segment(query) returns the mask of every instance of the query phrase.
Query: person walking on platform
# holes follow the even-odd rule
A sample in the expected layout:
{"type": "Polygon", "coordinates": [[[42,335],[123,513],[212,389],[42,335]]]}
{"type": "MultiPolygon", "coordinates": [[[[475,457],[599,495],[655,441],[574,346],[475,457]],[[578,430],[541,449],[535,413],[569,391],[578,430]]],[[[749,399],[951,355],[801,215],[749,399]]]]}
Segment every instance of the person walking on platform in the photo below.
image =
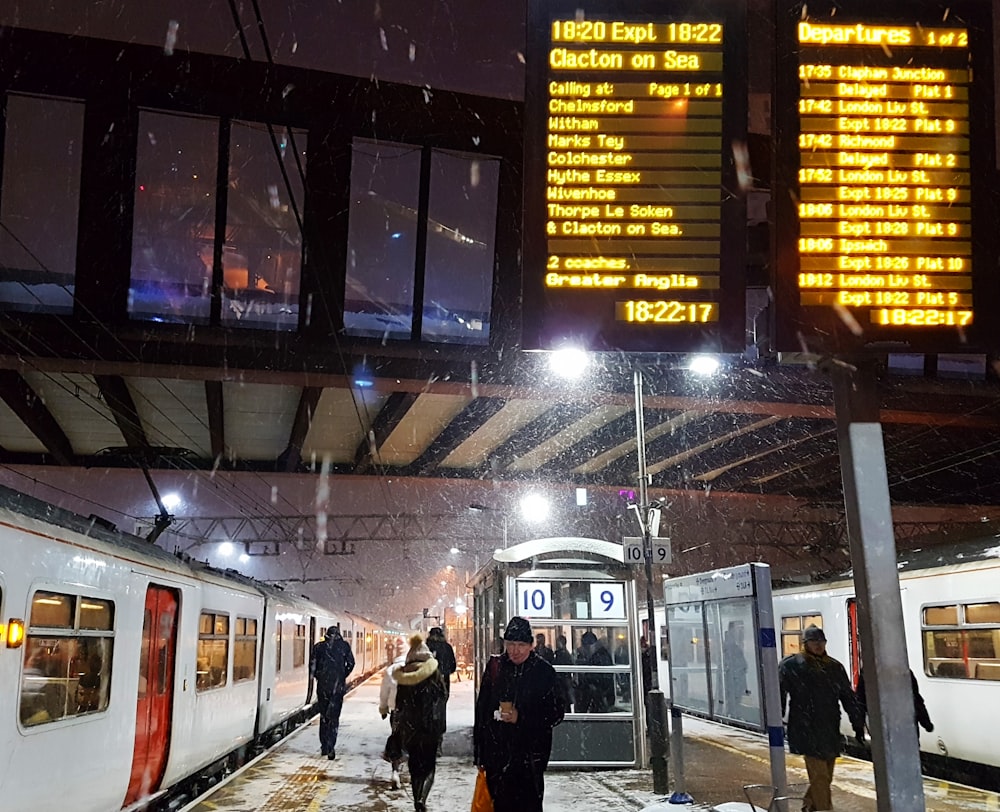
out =
{"type": "Polygon", "coordinates": [[[447,642],[442,627],[433,627],[429,631],[426,644],[432,655],[438,661],[438,669],[445,683],[446,697],[450,697],[451,676],[457,669],[457,663],[453,647],[447,642]]]}
{"type": "Polygon", "coordinates": [[[386,669],[380,687],[379,712],[383,720],[388,714],[390,722],[390,733],[382,757],[391,763],[391,784],[394,789],[399,789],[401,785],[399,770],[403,760],[402,746],[399,740],[399,714],[396,708],[396,696],[397,690],[396,673],[405,666],[405,661],[392,662],[386,669]]]}
{"type": "Polygon", "coordinates": [[[343,639],[337,626],[329,626],[326,631],[324,640],[314,645],[311,653],[310,673],[317,681],[317,695],[321,718],[319,732],[322,754],[333,760],[336,756],[335,749],[338,737],[340,718],[347,686],[347,678],[355,666],[355,660],[349,644],[343,639]]]}
{"type": "Polygon", "coordinates": [[[779,681],[783,716],[788,705],[787,733],[790,752],[803,755],[809,780],[809,787],[803,799],[803,812],[832,809],[831,788],[836,757],[842,752],[843,738],[840,732],[840,704],[847,713],[860,742],[864,741],[864,716],[858,704],[843,665],[826,653],[826,636],[820,627],[811,624],[803,633],[803,651],[784,658],[779,664],[779,681]]]}
{"type": "Polygon", "coordinates": [[[483,673],[475,708],[474,745],[474,763],[484,771],[495,812],[542,812],[544,789],[544,775],[551,753],[553,728],[562,721],[565,713],[564,698],[554,667],[534,652],[531,626],[525,618],[515,617],[509,621],[504,634],[505,653],[491,657],[483,673]]]}
{"type": "MultiPolygon", "coordinates": [[[[934,732],[934,726],[931,720],[924,700],[919,691],[917,680],[911,669],[910,673],[911,687],[913,696],[914,718],[914,723],[917,729],[919,739],[919,727],[923,727],[928,732],[934,732]]],[[[864,672],[863,666],[859,672],[856,694],[858,703],[866,717],[868,716],[867,699],[864,672]]]]}
{"type": "Polygon", "coordinates": [[[425,812],[428,797],[435,778],[437,751],[446,726],[445,717],[446,696],[444,682],[438,663],[418,633],[411,637],[405,665],[394,673],[396,684],[396,707],[398,715],[397,732],[403,748],[407,754],[415,812],[425,812]]]}

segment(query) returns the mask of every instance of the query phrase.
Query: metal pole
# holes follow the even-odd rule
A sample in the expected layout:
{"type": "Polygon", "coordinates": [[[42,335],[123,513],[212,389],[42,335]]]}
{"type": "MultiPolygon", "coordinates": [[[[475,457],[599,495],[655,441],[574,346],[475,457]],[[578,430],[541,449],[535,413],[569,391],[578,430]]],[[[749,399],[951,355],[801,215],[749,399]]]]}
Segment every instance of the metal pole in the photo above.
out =
{"type": "MultiPolygon", "coordinates": [[[[648,499],[643,406],[643,377],[641,369],[637,366],[634,371],[634,382],[638,464],[638,510],[643,542],[646,587],[648,628],[654,653],[657,639],[656,635],[652,564],[652,547],[650,529],[650,508],[648,499]]],[[[657,670],[654,663],[651,673],[651,682],[646,699],[648,733],[650,744],[650,761],[654,782],[654,792],[664,794],[669,791],[667,760],[669,752],[665,715],[665,703],[663,695],[659,690],[657,670]]]]}
{"type": "Polygon", "coordinates": [[[872,743],[877,809],[882,812],[924,809],[925,804],[907,653],[892,519],[874,364],[863,360],[852,366],[835,362],[831,367],[848,533],[859,613],[872,743]]]}

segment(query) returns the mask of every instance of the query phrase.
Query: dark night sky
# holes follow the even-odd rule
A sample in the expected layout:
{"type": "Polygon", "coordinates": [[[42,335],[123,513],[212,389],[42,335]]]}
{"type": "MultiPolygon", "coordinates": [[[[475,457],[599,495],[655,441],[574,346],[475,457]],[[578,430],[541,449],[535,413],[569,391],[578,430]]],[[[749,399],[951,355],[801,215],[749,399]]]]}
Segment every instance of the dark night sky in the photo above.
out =
{"type": "MultiPolygon", "coordinates": [[[[323,0],[260,0],[265,31],[275,61],[299,67],[516,100],[523,96],[524,0],[323,0]]],[[[232,56],[243,54],[229,0],[174,0],[153,4],[123,0],[7,0],[0,4],[0,24],[160,46],[166,42],[172,21],[176,21],[176,48],[232,56]]],[[[254,59],[266,59],[251,3],[235,0],[254,59]]]]}

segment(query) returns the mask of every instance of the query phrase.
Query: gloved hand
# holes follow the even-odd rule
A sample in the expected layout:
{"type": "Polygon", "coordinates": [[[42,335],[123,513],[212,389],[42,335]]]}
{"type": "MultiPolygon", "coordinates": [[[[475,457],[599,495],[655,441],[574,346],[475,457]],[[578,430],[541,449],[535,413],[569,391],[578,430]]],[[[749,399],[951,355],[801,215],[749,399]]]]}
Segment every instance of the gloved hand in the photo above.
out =
{"type": "Polygon", "coordinates": [[[934,731],[934,727],[933,723],[929,722],[924,725],[925,730],[930,733],[934,731]]]}
{"type": "Polygon", "coordinates": [[[866,747],[865,730],[862,728],[855,730],[855,735],[857,743],[862,748],[866,747]]]}
{"type": "Polygon", "coordinates": [[[388,713],[384,711],[380,711],[380,715],[383,720],[387,717],[388,713]]]}

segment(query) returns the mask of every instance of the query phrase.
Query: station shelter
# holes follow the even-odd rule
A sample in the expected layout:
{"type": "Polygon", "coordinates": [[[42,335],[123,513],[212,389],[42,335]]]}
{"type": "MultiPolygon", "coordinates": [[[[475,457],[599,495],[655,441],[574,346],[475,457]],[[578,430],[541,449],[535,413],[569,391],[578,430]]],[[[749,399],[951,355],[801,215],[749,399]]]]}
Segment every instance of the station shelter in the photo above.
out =
{"type": "Polygon", "coordinates": [[[532,540],[495,552],[492,560],[478,571],[470,585],[473,590],[477,685],[489,656],[503,652],[503,632],[510,618],[519,615],[529,620],[535,635],[544,637],[539,652],[553,663],[568,702],[565,720],[555,728],[550,766],[634,767],[645,763],[645,745],[636,590],[631,568],[624,563],[622,545],[591,538],[559,537],[532,540]]]}

